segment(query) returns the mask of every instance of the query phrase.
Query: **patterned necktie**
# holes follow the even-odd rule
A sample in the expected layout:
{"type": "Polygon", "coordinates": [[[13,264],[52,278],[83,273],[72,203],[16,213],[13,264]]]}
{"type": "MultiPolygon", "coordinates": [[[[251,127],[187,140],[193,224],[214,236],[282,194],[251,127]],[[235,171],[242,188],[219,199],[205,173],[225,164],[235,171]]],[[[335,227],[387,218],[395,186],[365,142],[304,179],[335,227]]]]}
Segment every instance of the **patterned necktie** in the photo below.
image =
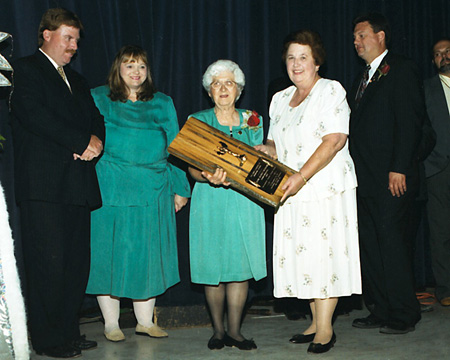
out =
{"type": "Polygon", "coordinates": [[[369,78],[370,65],[367,65],[367,66],[364,72],[355,98],[356,102],[359,102],[364,92],[367,87],[369,78]]]}
{"type": "Polygon", "coordinates": [[[66,83],[66,76],[62,67],[57,67],[57,70],[59,74],[66,83]]]}

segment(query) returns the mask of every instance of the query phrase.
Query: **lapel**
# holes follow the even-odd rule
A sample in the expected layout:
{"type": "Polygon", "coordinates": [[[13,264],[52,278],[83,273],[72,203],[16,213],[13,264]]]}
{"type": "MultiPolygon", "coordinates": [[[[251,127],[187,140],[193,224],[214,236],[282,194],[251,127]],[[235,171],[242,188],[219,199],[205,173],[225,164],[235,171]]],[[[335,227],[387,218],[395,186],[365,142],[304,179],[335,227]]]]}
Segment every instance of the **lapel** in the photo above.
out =
{"type": "MultiPolygon", "coordinates": [[[[384,57],[371,79],[362,96],[358,105],[353,101],[355,104],[353,111],[353,125],[357,125],[362,117],[365,117],[360,114],[363,114],[370,102],[373,97],[377,95],[378,92],[383,90],[383,85],[389,75],[391,68],[391,63],[392,59],[391,52],[387,52],[389,53],[384,57]]],[[[361,76],[362,72],[358,78],[359,80],[361,76]]],[[[351,95],[354,96],[357,94],[356,93],[351,95]]]]}
{"type": "MultiPolygon", "coordinates": [[[[46,80],[44,85],[55,89],[56,92],[65,96],[72,95],[67,85],[61,77],[56,69],[46,56],[39,50],[36,50],[35,57],[37,62],[41,68],[46,80]]],[[[66,77],[68,72],[70,72],[66,70],[66,77]]],[[[69,80],[70,83],[69,77],[67,77],[69,80]]]]}
{"type": "Polygon", "coordinates": [[[436,113],[441,114],[445,117],[445,115],[450,116],[449,109],[447,105],[447,101],[445,95],[445,93],[443,87],[444,86],[441,81],[439,75],[437,75],[431,80],[430,85],[432,92],[432,98],[433,106],[436,106],[436,113]]]}

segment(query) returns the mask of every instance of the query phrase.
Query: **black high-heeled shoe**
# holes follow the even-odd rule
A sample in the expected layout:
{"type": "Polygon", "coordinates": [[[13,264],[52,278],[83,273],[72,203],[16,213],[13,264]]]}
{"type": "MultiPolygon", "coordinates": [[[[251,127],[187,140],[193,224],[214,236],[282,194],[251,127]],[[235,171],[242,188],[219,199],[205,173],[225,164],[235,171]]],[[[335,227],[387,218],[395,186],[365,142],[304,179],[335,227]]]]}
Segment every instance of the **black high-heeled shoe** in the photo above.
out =
{"type": "Polygon", "coordinates": [[[315,336],[315,333],[311,334],[306,334],[308,335],[302,334],[297,334],[293,335],[291,339],[289,341],[292,343],[296,344],[300,344],[309,343],[313,341],[315,336]]]}
{"type": "Polygon", "coordinates": [[[241,341],[236,340],[226,334],[225,335],[223,340],[225,345],[229,347],[236,347],[241,350],[248,350],[257,349],[257,347],[253,339],[247,340],[249,339],[245,339],[241,341]]]}
{"type": "Polygon", "coordinates": [[[319,353],[323,353],[329,351],[334,345],[336,341],[336,336],[334,331],[330,341],[326,344],[315,343],[311,343],[308,348],[307,352],[310,353],[314,353],[318,354],[319,353]]]}
{"type": "Polygon", "coordinates": [[[214,335],[209,339],[207,347],[211,350],[218,350],[223,348],[224,346],[224,341],[223,339],[219,339],[214,337],[216,335],[214,335]]]}

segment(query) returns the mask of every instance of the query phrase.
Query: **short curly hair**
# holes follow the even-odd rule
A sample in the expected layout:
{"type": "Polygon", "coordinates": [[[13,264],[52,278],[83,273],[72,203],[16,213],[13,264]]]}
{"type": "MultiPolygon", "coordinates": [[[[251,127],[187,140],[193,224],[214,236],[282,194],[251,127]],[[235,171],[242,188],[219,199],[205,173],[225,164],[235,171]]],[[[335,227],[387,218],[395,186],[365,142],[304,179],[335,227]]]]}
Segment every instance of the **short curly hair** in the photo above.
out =
{"type": "Polygon", "coordinates": [[[230,60],[220,59],[209,65],[203,76],[202,80],[202,84],[205,90],[209,93],[211,88],[210,86],[214,77],[222,73],[227,71],[231,72],[234,76],[234,80],[238,87],[239,93],[236,99],[237,100],[240,96],[245,85],[245,76],[243,72],[240,68],[238,64],[230,60]]]}

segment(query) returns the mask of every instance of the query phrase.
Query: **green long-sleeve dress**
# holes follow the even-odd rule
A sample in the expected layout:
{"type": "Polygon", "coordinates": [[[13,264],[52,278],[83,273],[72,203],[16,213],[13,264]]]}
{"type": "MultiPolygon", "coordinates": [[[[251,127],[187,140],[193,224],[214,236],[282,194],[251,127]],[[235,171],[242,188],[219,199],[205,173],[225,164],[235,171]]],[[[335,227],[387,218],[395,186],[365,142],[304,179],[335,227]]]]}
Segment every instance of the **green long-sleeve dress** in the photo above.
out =
{"type": "Polygon", "coordinates": [[[92,213],[91,238],[91,268],[87,291],[91,294],[107,294],[135,299],[146,299],[163,293],[166,289],[179,282],[174,201],[174,194],[186,197],[190,197],[190,190],[185,172],[169,163],[167,148],[178,132],[179,128],[175,109],[171,98],[158,91],[150,101],[123,102],[111,100],[108,96],[109,90],[107,85],[91,90],[96,104],[105,119],[106,137],[104,153],[96,166],[104,206],[92,213]]]}
{"type": "MultiPolygon", "coordinates": [[[[264,214],[263,210],[259,205],[231,188],[219,187],[214,187],[207,183],[197,182],[192,193],[190,220],[190,252],[191,280],[195,283],[216,285],[222,282],[244,281],[252,278],[259,280],[266,276],[265,238],[264,214]]],[[[263,143],[263,136],[262,123],[260,118],[259,126],[248,126],[247,121],[252,112],[238,109],[240,117],[240,125],[233,127],[232,133],[233,137],[252,146],[263,143]]],[[[230,128],[219,124],[213,108],[190,115],[228,134],[230,128]]]]}

